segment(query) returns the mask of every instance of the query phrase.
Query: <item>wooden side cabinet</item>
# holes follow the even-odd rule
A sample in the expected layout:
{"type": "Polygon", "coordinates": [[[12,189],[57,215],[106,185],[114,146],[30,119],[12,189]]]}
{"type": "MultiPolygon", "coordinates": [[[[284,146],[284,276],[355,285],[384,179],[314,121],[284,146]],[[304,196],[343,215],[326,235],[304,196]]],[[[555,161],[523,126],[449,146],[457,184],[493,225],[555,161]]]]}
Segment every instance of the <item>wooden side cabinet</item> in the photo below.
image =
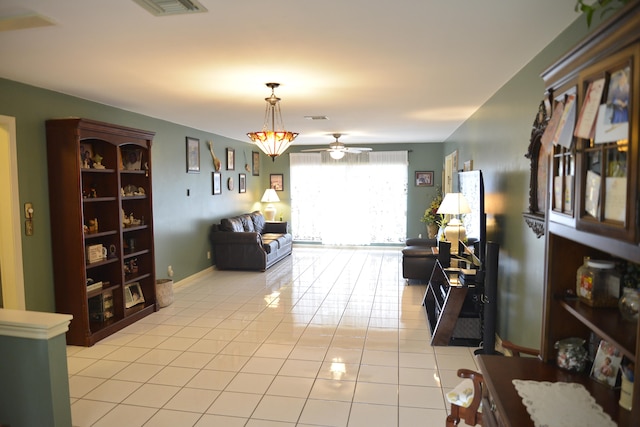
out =
{"type": "Polygon", "coordinates": [[[430,344],[439,346],[456,345],[474,346],[480,344],[482,327],[481,316],[480,292],[475,285],[462,285],[458,277],[459,269],[455,270],[444,268],[438,259],[427,286],[423,300],[432,336],[430,344]]]}
{"type": "Polygon", "coordinates": [[[89,346],[157,310],[155,291],[155,270],[153,228],[151,162],[151,147],[154,133],[85,119],[73,118],[46,121],[52,250],[53,254],[56,312],[73,314],[67,337],[67,344],[89,346]]]}

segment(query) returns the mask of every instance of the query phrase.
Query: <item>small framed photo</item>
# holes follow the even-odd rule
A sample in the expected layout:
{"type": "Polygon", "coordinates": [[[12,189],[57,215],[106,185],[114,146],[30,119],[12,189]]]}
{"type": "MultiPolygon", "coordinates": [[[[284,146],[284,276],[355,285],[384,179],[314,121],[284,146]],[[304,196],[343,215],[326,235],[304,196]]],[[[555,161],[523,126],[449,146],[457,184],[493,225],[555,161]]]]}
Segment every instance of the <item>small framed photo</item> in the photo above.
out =
{"type": "Polygon", "coordinates": [[[141,170],[142,164],[142,149],[132,148],[121,148],[121,156],[123,168],[125,170],[141,170]]]}
{"type": "Polygon", "coordinates": [[[432,171],[416,171],[415,174],[415,185],[418,186],[433,186],[434,184],[434,172],[432,171]]]}
{"type": "Polygon", "coordinates": [[[464,162],[463,167],[463,171],[472,171],[473,169],[473,160],[468,160],[464,162]]]}
{"type": "Polygon", "coordinates": [[[79,155],[80,163],[82,168],[91,168],[93,164],[93,157],[94,157],[92,145],[85,143],[81,143],[79,146],[79,155]]]}
{"type": "Polygon", "coordinates": [[[235,150],[231,148],[226,148],[226,169],[229,170],[235,170],[235,150]]]}
{"type": "Polygon", "coordinates": [[[186,137],[186,173],[200,173],[200,143],[199,139],[188,137],[186,137]]]}
{"type": "Polygon", "coordinates": [[[611,387],[615,386],[622,359],[622,354],[618,349],[606,341],[602,340],[599,345],[597,353],[591,371],[591,377],[598,381],[611,387]]]}
{"type": "Polygon", "coordinates": [[[139,282],[134,282],[125,286],[125,307],[130,308],[138,304],[144,303],[145,301],[139,282]]]}
{"type": "Polygon", "coordinates": [[[252,175],[255,176],[259,176],[260,174],[260,153],[258,152],[253,151],[252,154],[252,175]]]}
{"type": "Polygon", "coordinates": [[[271,174],[270,177],[270,188],[275,190],[278,191],[283,191],[283,174],[271,174]]]}
{"type": "Polygon", "coordinates": [[[212,172],[212,194],[214,195],[218,195],[222,193],[222,185],[221,176],[222,176],[220,172],[212,172]]]}
{"type": "Polygon", "coordinates": [[[239,193],[246,193],[246,174],[242,173],[240,173],[239,176],[239,193]]]}

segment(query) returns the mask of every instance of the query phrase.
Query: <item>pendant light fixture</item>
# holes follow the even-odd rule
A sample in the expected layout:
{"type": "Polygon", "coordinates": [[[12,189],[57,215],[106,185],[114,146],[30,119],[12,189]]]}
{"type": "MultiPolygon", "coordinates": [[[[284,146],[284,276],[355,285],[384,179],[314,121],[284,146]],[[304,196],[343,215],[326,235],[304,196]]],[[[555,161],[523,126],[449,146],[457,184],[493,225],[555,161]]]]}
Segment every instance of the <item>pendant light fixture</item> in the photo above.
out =
{"type": "Polygon", "coordinates": [[[261,150],[275,161],[276,157],[284,153],[299,134],[296,132],[285,131],[283,123],[279,103],[281,99],[275,96],[274,90],[281,84],[277,83],[266,83],[267,87],[271,88],[272,92],[270,97],[265,98],[266,103],[266,107],[263,127],[261,131],[247,133],[247,135],[261,150]]]}

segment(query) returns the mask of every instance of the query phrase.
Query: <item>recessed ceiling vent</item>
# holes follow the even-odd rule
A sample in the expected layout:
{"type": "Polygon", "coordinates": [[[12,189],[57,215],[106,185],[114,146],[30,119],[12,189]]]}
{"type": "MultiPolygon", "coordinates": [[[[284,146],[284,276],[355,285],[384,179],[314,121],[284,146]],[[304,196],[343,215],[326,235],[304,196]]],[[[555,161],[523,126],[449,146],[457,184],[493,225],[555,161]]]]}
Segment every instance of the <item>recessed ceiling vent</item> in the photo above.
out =
{"type": "Polygon", "coordinates": [[[206,8],[196,0],[132,0],[151,13],[156,16],[164,16],[180,14],[199,13],[207,12],[206,8]]]}

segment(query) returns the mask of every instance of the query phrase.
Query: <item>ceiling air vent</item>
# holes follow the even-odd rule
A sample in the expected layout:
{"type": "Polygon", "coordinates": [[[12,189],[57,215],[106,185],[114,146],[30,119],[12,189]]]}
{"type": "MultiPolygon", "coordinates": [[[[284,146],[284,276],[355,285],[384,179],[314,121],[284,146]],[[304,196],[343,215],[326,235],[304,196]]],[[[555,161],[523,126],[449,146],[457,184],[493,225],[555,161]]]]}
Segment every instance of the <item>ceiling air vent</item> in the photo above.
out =
{"type": "Polygon", "coordinates": [[[196,0],[132,0],[151,13],[156,16],[164,16],[180,14],[197,13],[202,13],[207,12],[206,8],[196,0]]]}

